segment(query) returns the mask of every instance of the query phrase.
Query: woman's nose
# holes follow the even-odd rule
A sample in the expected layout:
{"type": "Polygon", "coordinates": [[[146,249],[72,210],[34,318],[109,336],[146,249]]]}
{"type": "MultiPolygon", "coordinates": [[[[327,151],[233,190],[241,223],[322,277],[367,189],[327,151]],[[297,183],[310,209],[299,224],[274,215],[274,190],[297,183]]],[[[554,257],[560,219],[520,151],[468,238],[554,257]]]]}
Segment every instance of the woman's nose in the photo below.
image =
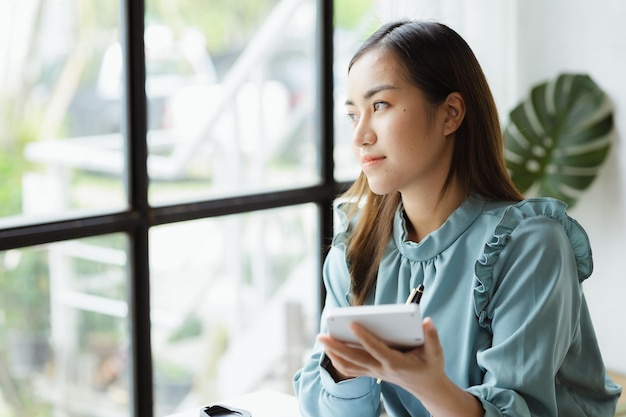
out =
{"type": "Polygon", "coordinates": [[[367,146],[372,144],[376,142],[376,136],[373,130],[369,124],[368,124],[366,119],[361,119],[356,125],[353,132],[353,145],[358,147],[367,146]]]}

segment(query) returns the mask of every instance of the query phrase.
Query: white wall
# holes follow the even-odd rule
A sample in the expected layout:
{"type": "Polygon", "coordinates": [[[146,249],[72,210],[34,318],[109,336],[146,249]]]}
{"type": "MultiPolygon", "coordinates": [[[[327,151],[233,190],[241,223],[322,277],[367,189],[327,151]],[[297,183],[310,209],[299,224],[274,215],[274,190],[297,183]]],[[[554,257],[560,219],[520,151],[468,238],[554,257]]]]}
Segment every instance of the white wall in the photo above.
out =
{"type": "Polygon", "coordinates": [[[379,18],[383,20],[404,16],[442,21],[457,30],[468,42],[479,59],[491,86],[503,121],[507,118],[508,112],[526,95],[534,84],[554,78],[562,72],[586,73],[608,93],[614,104],[617,137],[607,161],[596,180],[569,214],[586,228],[590,238],[594,255],[594,273],[584,286],[605,362],[610,369],[626,373],[626,145],[626,29],[626,0],[423,0],[419,1],[397,0],[389,2],[381,1],[379,18]]]}

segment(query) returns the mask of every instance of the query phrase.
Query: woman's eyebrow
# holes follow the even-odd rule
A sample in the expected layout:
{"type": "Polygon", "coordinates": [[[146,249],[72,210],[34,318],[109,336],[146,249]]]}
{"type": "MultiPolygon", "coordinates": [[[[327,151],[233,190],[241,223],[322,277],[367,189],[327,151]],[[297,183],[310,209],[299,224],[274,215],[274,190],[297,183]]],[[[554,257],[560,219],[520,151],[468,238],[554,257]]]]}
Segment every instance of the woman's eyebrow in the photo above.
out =
{"type": "MultiPolygon", "coordinates": [[[[366,91],[364,95],[363,96],[364,99],[368,99],[375,95],[376,94],[382,91],[396,89],[398,88],[392,85],[386,84],[374,87],[366,91]]],[[[354,104],[350,99],[346,100],[345,105],[352,105],[354,104]]]]}

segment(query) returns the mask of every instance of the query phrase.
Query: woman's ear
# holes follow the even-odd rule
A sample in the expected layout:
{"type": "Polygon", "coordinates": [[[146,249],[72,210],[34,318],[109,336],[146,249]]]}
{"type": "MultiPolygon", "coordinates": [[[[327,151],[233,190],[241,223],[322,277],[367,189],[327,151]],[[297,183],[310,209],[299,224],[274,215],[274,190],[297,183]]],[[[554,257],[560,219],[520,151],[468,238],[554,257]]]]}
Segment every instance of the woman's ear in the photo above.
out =
{"type": "Polygon", "coordinates": [[[448,95],[443,105],[446,112],[446,116],[444,124],[444,134],[447,136],[452,134],[458,130],[465,116],[465,106],[463,98],[461,94],[457,92],[453,92],[448,95]]]}

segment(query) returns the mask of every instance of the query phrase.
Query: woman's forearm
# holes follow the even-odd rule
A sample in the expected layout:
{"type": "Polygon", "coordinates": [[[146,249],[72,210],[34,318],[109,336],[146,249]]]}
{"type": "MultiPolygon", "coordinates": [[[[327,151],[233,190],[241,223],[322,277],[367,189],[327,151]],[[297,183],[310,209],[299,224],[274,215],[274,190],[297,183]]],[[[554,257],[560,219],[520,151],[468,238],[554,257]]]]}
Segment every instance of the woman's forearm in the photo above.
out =
{"type": "Polygon", "coordinates": [[[422,386],[409,389],[409,391],[419,399],[432,416],[439,417],[484,417],[484,410],[481,403],[476,397],[454,384],[450,379],[443,375],[440,380],[433,380],[426,386],[422,386]]]}

